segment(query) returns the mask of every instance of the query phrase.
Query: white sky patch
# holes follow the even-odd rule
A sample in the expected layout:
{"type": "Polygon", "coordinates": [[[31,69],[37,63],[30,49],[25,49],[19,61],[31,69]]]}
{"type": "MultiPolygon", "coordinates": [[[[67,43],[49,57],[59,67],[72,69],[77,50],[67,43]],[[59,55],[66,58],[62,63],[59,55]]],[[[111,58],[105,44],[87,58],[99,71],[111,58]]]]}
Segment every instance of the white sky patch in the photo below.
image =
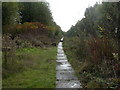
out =
{"type": "Polygon", "coordinates": [[[63,31],[68,31],[72,25],[75,25],[77,21],[82,19],[84,17],[84,13],[87,7],[92,6],[98,1],[101,2],[101,0],[47,0],[45,1],[49,2],[51,11],[55,22],[60,26],[63,31]]]}

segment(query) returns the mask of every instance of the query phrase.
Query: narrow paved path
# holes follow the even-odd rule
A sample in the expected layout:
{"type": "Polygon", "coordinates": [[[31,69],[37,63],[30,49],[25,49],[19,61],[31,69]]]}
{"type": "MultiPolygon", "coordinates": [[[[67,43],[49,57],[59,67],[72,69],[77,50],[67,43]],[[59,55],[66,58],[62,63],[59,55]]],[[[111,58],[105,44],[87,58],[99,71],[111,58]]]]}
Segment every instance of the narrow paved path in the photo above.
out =
{"type": "MultiPolygon", "coordinates": [[[[57,64],[56,69],[56,84],[57,84],[56,88],[82,88],[82,87],[76,76],[74,75],[74,71],[71,65],[68,61],[63,49],[62,44],[62,43],[63,42],[59,42],[58,47],[57,60],[56,59],[57,64]]],[[[64,39],[62,37],[61,41],[64,39]]]]}

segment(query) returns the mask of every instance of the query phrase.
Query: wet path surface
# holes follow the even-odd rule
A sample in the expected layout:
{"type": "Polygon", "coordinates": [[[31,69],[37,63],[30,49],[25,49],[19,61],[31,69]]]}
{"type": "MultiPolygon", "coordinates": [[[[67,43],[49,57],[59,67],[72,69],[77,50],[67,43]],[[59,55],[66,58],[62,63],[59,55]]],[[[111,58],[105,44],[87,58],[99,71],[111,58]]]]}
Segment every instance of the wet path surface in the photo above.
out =
{"type": "MultiPolygon", "coordinates": [[[[74,75],[74,71],[71,65],[68,61],[63,49],[62,44],[62,42],[59,42],[58,47],[57,60],[56,59],[57,64],[56,69],[56,86],[57,84],[56,88],[82,88],[82,87],[76,76],[74,75]]],[[[61,41],[63,39],[62,37],[61,41]]]]}

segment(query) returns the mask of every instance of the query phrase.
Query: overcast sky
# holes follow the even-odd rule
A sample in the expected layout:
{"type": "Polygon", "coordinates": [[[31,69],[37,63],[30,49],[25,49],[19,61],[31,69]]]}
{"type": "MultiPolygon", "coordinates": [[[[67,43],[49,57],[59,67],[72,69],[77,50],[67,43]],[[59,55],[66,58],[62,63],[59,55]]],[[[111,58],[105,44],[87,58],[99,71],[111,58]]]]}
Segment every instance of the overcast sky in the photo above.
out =
{"type": "Polygon", "coordinates": [[[72,25],[75,25],[77,21],[82,19],[84,17],[84,13],[86,8],[92,5],[92,6],[98,1],[100,2],[101,0],[47,0],[45,1],[49,2],[51,11],[55,22],[60,26],[63,31],[68,31],[72,25]]]}

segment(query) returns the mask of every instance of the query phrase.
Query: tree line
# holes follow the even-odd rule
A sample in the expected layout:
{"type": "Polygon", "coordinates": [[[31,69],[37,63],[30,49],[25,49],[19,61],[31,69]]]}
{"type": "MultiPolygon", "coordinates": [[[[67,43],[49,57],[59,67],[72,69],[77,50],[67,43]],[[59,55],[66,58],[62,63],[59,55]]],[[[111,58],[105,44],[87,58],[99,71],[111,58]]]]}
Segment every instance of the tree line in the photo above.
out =
{"type": "Polygon", "coordinates": [[[51,25],[53,24],[53,20],[51,12],[49,8],[49,4],[46,2],[23,2],[25,3],[19,2],[3,2],[2,4],[2,8],[3,14],[2,12],[3,16],[2,14],[3,19],[2,21],[3,25],[10,24],[20,23],[29,22],[41,22],[43,24],[47,25],[51,25]]]}
{"type": "Polygon", "coordinates": [[[74,26],[73,25],[70,29],[65,35],[66,35],[66,40],[65,44],[67,45],[68,44],[69,45],[68,48],[66,46],[66,50],[67,51],[72,53],[73,50],[74,55],[68,53],[68,57],[69,55],[71,57],[75,55],[77,60],[74,61],[78,62],[76,64],[79,66],[74,65],[73,66],[78,69],[80,69],[76,72],[82,77],[83,73],[86,73],[82,80],[82,78],[79,79],[84,82],[83,83],[85,87],[95,87],[90,84],[96,83],[94,84],[98,83],[98,86],[96,87],[117,87],[117,84],[120,82],[114,82],[114,80],[108,80],[108,78],[113,78],[117,79],[119,78],[120,68],[120,62],[119,64],[120,58],[120,23],[119,25],[120,19],[120,12],[119,14],[120,6],[120,2],[111,2],[113,3],[108,2],[104,2],[100,4],[97,3],[93,6],[86,8],[86,10],[84,14],[84,18],[81,19],[83,20],[79,20],[74,26]],[[96,81],[94,81],[99,78],[102,78],[100,79],[106,82],[96,81]],[[90,78],[87,81],[85,78],[84,77],[90,78]],[[92,80],[93,76],[95,78],[96,76],[96,79],[92,80]],[[74,46],[70,44],[74,42],[74,46]],[[109,82],[113,82],[113,84],[107,83],[109,82]],[[82,66],[80,63],[81,61],[83,65],[82,66]],[[80,68],[79,65],[81,65],[81,67],[83,68],[80,68]],[[92,76],[87,76],[89,74],[92,76]]]}
{"type": "MultiPolygon", "coordinates": [[[[61,34],[61,30],[60,26],[59,26],[55,23],[53,19],[52,14],[49,8],[49,3],[45,2],[3,2],[2,5],[2,24],[4,28],[4,26],[9,25],[20,24],[24,24],[26,22],[38,22],[47,26],[49,26],[57,29],[56,32],[59,32],[59,30],[61,34]]],[[[3,32],[3,34],[5,30],[3,27],[3,32]]]]}

